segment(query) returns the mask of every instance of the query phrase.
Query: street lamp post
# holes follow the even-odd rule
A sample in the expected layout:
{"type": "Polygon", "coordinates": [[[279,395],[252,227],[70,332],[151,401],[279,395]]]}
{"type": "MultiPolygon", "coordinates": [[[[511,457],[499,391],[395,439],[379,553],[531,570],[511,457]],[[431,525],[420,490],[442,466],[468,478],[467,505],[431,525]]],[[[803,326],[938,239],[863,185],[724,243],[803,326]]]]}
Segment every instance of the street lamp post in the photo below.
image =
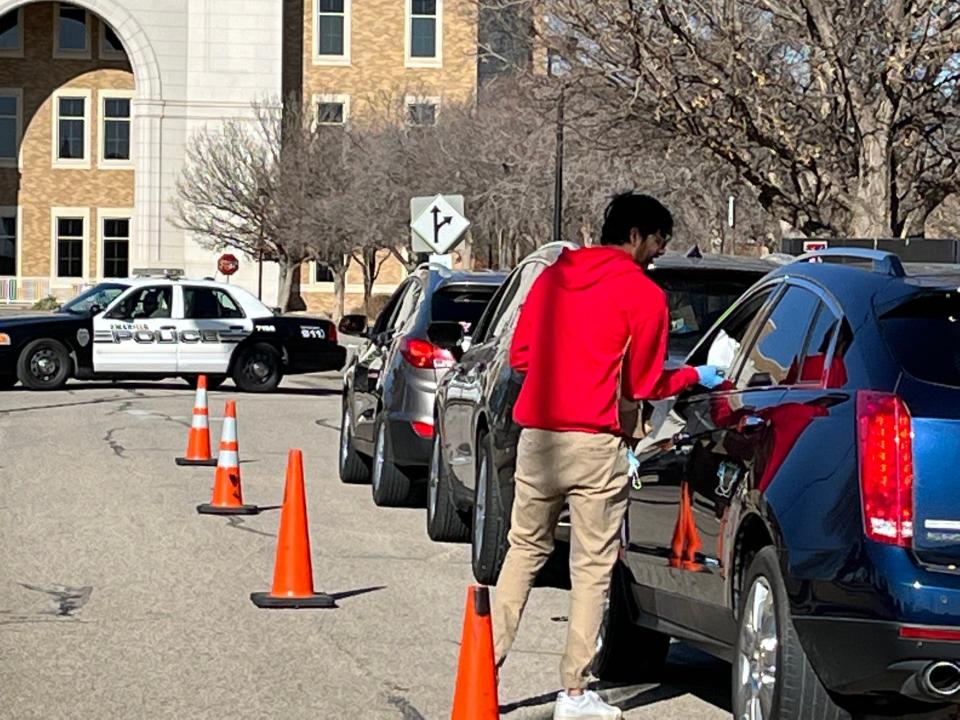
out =
{"type": "MultiPolygon", "coordinates": [[[[563,185],[564,124],[565,87],[561,84],[560,94],[558,102],[557,114],[555,162],[554,193],[553,241],[558,242],[562,240],[563,185]]],[[[553,63],[555,55],[554,51],[548,51],[548,76],[554,77],[553,68],[553,63]]]]}

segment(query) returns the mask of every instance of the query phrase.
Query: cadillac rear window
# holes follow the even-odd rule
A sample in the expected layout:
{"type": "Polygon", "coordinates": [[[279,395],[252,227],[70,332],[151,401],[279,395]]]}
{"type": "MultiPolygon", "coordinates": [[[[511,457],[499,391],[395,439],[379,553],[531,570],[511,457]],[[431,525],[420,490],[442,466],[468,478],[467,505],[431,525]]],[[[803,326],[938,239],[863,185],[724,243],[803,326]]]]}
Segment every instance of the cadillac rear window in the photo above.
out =
{"type": "Polygon", "coordinates": [[[884,336],[893,354],[906,372],[922,381],[960,388],[960,292],[939,292],[915,297],[882,316],[881,323],[884,336]]]}

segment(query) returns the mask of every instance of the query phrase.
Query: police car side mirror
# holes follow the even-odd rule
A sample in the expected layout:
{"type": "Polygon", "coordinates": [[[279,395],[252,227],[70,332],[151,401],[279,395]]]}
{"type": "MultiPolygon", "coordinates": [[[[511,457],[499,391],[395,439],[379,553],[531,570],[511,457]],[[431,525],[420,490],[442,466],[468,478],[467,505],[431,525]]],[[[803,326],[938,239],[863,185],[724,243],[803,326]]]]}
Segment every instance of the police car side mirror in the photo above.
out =
{"type": "Polygon", "coordinates": [[[338,325],[338,330],[341,334],[366,336],[367,332],[367,319],[365,315],[345,315],[340,321],[338,325]]]}

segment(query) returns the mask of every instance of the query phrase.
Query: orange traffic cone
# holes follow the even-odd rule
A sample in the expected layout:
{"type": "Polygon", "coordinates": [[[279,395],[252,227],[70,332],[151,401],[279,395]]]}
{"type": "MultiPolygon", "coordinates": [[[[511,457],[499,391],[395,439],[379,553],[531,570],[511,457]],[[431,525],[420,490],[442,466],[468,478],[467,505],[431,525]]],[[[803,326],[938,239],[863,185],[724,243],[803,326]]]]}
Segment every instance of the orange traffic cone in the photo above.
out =
{"type": "Polygon", "coordinates": [[[205,375],[200,375],[198,379],[191,427],[189,428],[186,456],[176,458],[176,464],[180,466],[215,466],[217,461],[211,457],[207,401],[207,380],[205,375]]]}
{"type": "Polygon", "coordinates": [[[236,415],[236,402],[228,399],[226,406],[211,502],[197,506],[197,511],[202,514],[229,515],[248,515],[257,514],[261,511],[257,506],[243,505],[238,450],[236,415]]]}
{"type": "Polygon", "coordinates": [[[500,717],[490,609],[489,588],[475,585],[470,587],[468,591],[457,677],[451,720],[496,720],[500,717]]]}
{"type": "Polygon", "coordinates": [[[336,608],[335,600],[328,594],[314,592],[312,567],[304,487],[302,452],[292,448],[289,453],[283,504],[280,521],[273,584],[270,593],[259,592],[249,595],[254,604],[261,608],[336,608]]]}

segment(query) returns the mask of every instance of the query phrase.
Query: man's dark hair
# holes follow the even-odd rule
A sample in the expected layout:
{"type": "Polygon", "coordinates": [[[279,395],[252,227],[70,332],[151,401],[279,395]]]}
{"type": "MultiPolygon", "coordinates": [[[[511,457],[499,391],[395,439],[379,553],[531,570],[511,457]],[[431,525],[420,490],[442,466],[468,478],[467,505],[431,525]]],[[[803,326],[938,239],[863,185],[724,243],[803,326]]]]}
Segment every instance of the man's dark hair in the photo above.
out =
{"type": "Polygon", "coordinates": [[[643,238],[659,232],[666,239],[673,232],[673,217],[667,208],[652,196],[631,192],[616,195],[606,207],[600,241],[600,245],[626,245],[630,240],[630,230],[636,227],[643,238]]]}

